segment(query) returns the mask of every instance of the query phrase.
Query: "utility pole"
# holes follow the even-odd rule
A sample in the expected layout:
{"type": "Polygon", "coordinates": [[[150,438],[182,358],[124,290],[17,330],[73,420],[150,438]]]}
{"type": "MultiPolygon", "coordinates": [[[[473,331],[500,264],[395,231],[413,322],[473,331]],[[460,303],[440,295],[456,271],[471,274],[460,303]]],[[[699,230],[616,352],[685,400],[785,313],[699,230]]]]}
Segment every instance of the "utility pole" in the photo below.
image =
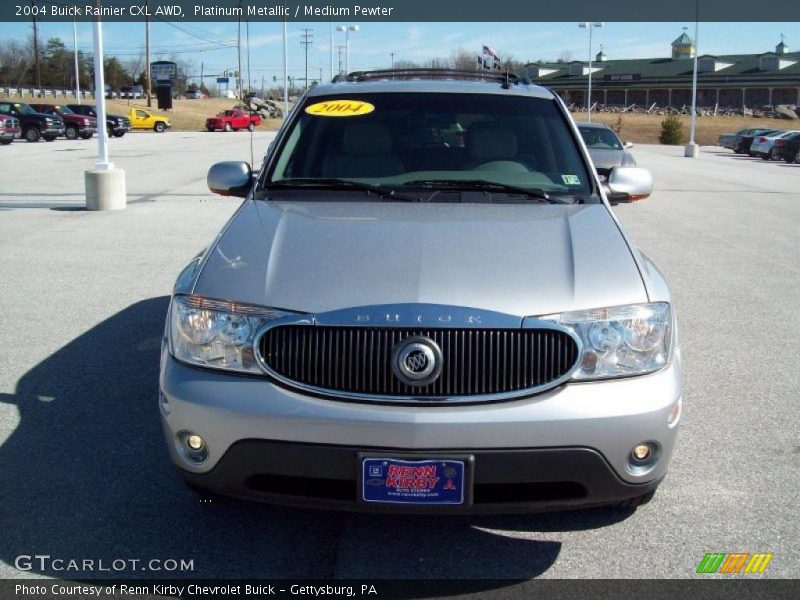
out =
{"type": "Polygon", "coordinates": [[[73,37],[74,59],[74,71],[75,83],[74,87],[75,91],[76,101],[79,105],[81,103],[80,88],[80,82],[79,59],[77,43],[77,34],[76,19],[73,17],[73,37]]]}
{"type": "Polygon", "coordinates": [[[394,59],[395,53],[393,52],[390,53],[391,59],[391,68],[394,69],[394,59]]]}
{"type": "Polygon", "coordinates": [[[284,106],[283,117],[285,120],[288,116],[289,110],[288,70],[288,45],[287,22],[284,16],[283,25],[283,65],[284,87],[284,106]]]}
{"type": "Polygon", "coordinates": [[[345,49],[345,45],[338,45],[336,46],[338,57],[338,74],[343,74],[343,53],[345,49]]]}
{"type": "Polygon", "coordinates": [[[301,45],[304,46],[305,56],[305,89],[308,90],[308,52],[311,45],[313,45],[313,29],[309,28],[303,28],[301,36],[301,45]]]}
{"type": "Polygon", "coordinates": [[[249,32],[249,19],[246,22],[246,36],[247,56],[246,54],[247,60],[247,72],[248,88],[248,92],[252,91],[251,79],[250,58],[249,32]]]}
{"type": "Polygon", "coordinates": [[[36,6],[34,0],[30,0],[30,4],[32,8],[33,30],[34,57],[35,65],[35,83],[41,94],[41,80],[40,57],[38,39],[38,25],[36,15],[36,6]]]}
{"type": "Polygon", "coordinates": [[[238,70],[237,74],[238,94],[239,99],[242,99],[243,95],[242,90],[242,71],[241,64],[242,66],[241,53],[241,0],[239,2],[239,8],[240,8],[238,20],[237,52],[238,54],[238,70]]]}
{"type": "MultiPolygon", "coordinates": [[[[150,71],[150,63],[151,59],[150,50],[150,21],[149,16],[145,16],[146,36],[145,42],[146,48],[146,52],[145,79],[147,99],[147,106],[152,107],[151,92],[151,87],[152,85],[150,71]]],[[[146,5],[148,15],[149,13],[149,0],[147,0],[146,5]]]]}
{"type": "Polygon", "coordinates": [[[334,42],[333,26],[332,21],[329,24],[329,61],[330,79],[332,80],[334,76],[333,71],[334,42]]]}

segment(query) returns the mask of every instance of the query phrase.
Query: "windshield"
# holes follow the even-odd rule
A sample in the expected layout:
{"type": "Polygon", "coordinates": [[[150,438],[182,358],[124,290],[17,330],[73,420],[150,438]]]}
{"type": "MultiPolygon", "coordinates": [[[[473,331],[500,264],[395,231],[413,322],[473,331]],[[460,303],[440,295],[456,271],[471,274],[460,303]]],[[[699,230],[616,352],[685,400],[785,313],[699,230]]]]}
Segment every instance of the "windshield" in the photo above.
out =
{"type": "Polygon", "coordinates": [[[29,115],[37,113],[32,107],[27,104],[23,103],[15,103],[14,106],[19,112],[21,114],[29,115]]]}
{"type": "Polygon", "coordinates": [[[76,113],[73,111],[69,108],[65,106],[57,106],[55,110],[60,113],[66,115],[73,115],[76,113]]]}
{"type": "Polygon", "coordinates": [[[348,94],[307,99],[293,123],[266,179],[266,186],[287,184],[292,180],[343,180],[395,189],[468,187],[475,185],[487,190],[487,183],[546,192],[551,195],[574,195],[591,193],[590,178],[566,121],[553,100],[500,94],[372,93],[357,95],[348,94]]]}
{"type": "Polygon", "coordinates": [[[597,149],[605,149],[622,150],[622,145],[616,134],[611,130],[604,127],[594,127],[578,126],[579,130],[587,147],[597,149]]]}

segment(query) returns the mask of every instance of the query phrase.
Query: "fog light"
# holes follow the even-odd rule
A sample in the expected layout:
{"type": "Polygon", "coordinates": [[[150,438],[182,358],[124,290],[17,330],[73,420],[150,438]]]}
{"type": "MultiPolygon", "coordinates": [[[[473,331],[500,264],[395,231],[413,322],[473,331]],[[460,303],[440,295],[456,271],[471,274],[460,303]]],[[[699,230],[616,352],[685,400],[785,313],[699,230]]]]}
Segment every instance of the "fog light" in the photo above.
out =
{"type": "Polygon", "coordinates": [[[640,461],[645,461],[650,457],[651,451],[650,446],[645,444],[641,444],[634,447],[632,453],[635,458],[640,461]]]}
{"type": "Polygon", "coordinates": [[[176,435],[176,448],[181,456],[187,461],[195,465],[199,465],[205,462],[208,457],[208,446],[203,438],[199,435],[190,431],[182,431],[176,435]]]}

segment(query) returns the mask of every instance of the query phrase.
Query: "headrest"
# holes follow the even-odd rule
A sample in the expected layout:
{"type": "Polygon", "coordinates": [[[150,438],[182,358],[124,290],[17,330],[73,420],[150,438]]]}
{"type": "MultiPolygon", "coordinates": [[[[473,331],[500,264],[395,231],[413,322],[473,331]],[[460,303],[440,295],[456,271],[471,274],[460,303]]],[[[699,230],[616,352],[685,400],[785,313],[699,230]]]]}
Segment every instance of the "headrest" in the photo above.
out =
{"type": "Polygon", "coordinates": [[[392,148],[392,140],[390,131],[387,126],[379,124],[372,124],[360,123],[346,126],[343,138],[343,149],[344,153],[352,155],[384,155],[389,154],[392,148]]]}
{"type": "Polygon", "coordinates": [[[472,125],[468,130],[466,144],[471,157],[476,159],[487,160],[501,158],[511,158],[517,155],[518,144],[517,135],[511,128],[487,122],[480,122],[472,125]]]}

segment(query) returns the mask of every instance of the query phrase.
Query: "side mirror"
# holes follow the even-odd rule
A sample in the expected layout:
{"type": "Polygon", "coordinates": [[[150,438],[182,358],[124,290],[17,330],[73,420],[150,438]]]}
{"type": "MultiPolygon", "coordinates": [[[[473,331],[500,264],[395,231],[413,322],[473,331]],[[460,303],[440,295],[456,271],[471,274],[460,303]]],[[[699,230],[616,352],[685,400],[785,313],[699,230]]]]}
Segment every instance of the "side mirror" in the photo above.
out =
{"type": "Polygon", "coordinates": [[[207,177],[207,184],[210,190],[215,193],[220,195],[227,196],[246,197],[252,185],[253,181],[252,171],[250,166],[247,162],[231,161],[227,161],[214,164],[209,171],[207,177]]]}
{"type": "Polygon", "coordinates": [[[617,166],[610,170],[607,180],[607,192],[608,199],[611,204],[617,204],[621,202],[631,202],[648,198],[651,194],[653,189],[653,180],[650,172],[645,169],[639,167],[617,166]]]}
{"type": "Polygon", "coordinates": [[[629,149],[634,147],[634,145],[632,142],[628,141],[627,141],[625,142],[624,142],[623,146],[625,149],[629,149]]]}

